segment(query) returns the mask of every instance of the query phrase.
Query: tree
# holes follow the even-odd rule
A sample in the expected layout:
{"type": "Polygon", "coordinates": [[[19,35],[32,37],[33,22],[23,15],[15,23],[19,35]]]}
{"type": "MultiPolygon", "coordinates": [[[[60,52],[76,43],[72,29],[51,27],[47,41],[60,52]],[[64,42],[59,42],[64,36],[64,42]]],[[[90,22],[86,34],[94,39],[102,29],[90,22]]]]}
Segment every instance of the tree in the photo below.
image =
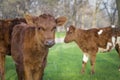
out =
{"type": "Polygon", "coordinates": [[[92,28],[96,28],[97,26],[96,22],[97,16],[98,11],[99,13],[99,8],[102,0],[97,0],[95,3],[95,8],[93,12],[93,19],[92,24],[92,28]]]}
{"type": "Polygon", "coordinates": [[[116,2],[118,13],[118,25],[120,25],[120,0],[116,0],[116,2]]]}
{"type": "Polygon", "coordinates": [[[115,4],[115,0],[112,0],[109,2],[110,1],[104,2],[103,1],[103,5],[105,9],[109,19],[110,24],[113,25],[115,24],[115,18],[117,9],[116,8],[115,4]]]}
{"type": "Polygon", "coordinates": [[[3,15],[0,17],[5,18],[10,18],[21,17],[25,14],[24,13],[28,12],[30,4],[31,1],[29,0],[1,0],[0,3],[0,13],[3,15]]]}

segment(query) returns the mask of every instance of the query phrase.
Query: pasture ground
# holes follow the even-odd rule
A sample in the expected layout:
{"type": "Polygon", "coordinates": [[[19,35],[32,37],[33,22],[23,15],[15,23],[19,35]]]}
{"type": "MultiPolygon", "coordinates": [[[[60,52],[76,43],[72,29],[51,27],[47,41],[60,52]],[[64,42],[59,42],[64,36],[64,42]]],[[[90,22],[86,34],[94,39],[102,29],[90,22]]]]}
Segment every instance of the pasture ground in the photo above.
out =
{"type": "MultiPolygon", "coordinates": [[[[112,52],[102,53],[98,53],[97,55],[95,69],[96,73],[93,75],[90,74],[90,70],[91,68],[89,60],[86,66],[86,70],[85,74],[80,74],[80,71],[82,63],[82,53],[81,51],[75,43],[68,43],[70,44],[61,43],[59,44],[57,44],[51,48],[50,47],[50,51],[48,55],[48,60],[47,65],[45,69],[44,76],[44,80],[120,80],[120,72],[118,71],[118,67],[120,64],[120,60],[116,51],[114,50],[110,51],[112,52]]],[[[11,57],[9,56],[7,56],[6,61],[6,80],[17,80],[17,75],[16,75],[14,63],[11,57]]]]}

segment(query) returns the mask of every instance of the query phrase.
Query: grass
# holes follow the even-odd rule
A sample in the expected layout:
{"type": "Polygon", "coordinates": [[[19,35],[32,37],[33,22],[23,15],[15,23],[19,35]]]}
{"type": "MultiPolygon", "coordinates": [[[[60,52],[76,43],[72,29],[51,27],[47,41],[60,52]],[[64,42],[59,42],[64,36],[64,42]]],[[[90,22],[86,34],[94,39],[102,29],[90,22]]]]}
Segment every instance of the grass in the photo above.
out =
{"type": "MultiPolygon", "coordinates": [[[[47,66],[45,69],[44,73],[44,80],[120,80],[120,72],[118,71],[118,67],[120,64],[120,60],[118,56],[118,55],[115,50],[112,51],[108,53],[98,53],[97,55],[95,68],[96,72],[94,75],[90,75],[90,68],[91,70],[90,62],[87,63],[86,70],[85,74],[80,74],[80,71],[82,63],[82,53],[81,51],[75,43],[66,44],[62,43],[63,44],[57,44],[51,48],[47,59],[48,59],[47,66]]],[[[12,57],[7,57],[6,64],[6,80],[17,80],[15,69],[14,63],[11,58],[12,57]]]]}
{"type": "Polygon", "coordinates": [[[55,38],[63,38],[64,37],[66,32],[56,32],[55,36],[57,37],[55,38]]]}

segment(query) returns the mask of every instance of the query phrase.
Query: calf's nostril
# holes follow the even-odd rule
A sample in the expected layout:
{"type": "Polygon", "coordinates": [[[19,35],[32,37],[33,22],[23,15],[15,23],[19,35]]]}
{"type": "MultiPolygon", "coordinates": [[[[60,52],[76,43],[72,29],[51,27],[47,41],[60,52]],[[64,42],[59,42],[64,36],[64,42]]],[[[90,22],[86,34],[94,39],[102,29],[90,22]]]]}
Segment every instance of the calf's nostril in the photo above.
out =
{"type": "Polygon", "coordinates": [[[50,45],[54,45],[55,44],[54,40],[49,40],[44,43],[49,46],[50,45]]]}

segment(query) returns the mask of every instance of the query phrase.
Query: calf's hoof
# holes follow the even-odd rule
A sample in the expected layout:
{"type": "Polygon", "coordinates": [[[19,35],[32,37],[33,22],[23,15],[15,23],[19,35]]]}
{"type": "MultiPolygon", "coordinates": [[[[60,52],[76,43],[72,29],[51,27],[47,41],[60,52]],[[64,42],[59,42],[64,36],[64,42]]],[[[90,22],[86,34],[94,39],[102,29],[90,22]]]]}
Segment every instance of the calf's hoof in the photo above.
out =
{"type": "Polygon", "coordinates": [[[81,70],[80,73],[83,74],[86,72],[83,70],[81,70]]]}
{"type": "Polygon", "coordinates": [[[95,71],[91,71],[91,75],[95,74],[95,71]]]}
{"type": "Polygon", "coordinates": [[[118,70],[120,71],[120,65],[118,70]]]}

